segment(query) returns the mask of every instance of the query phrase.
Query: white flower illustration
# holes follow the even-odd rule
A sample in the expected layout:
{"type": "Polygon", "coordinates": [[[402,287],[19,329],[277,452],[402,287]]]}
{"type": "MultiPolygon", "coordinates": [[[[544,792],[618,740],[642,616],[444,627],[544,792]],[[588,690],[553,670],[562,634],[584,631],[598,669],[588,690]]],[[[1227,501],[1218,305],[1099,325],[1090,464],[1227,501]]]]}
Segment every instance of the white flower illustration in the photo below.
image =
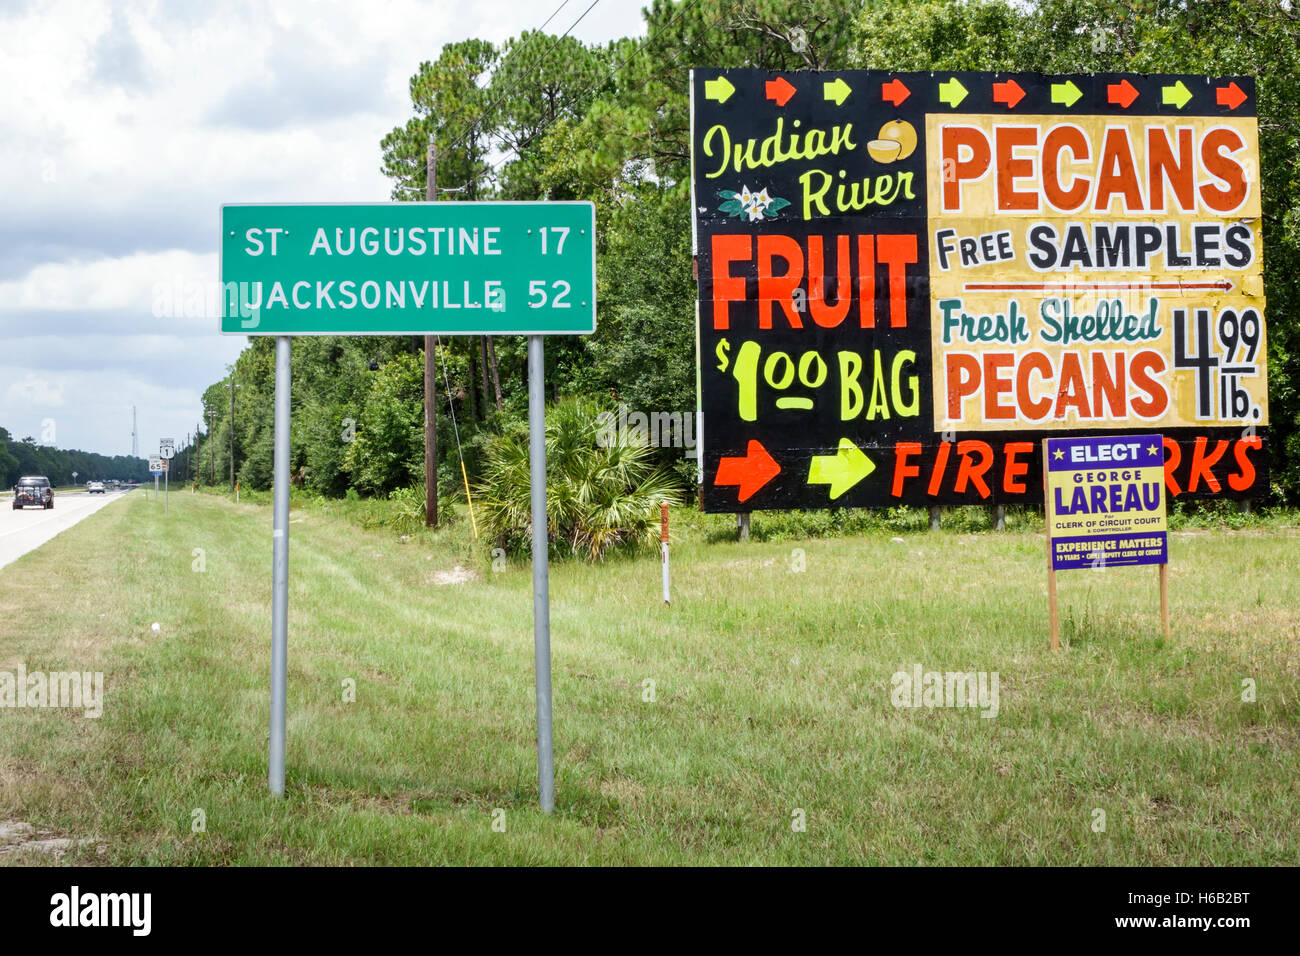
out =
{"type": "Polygon", "coordinates": [[[750,222],[761,221],[773,215],[779,210],[790,204],[787,200],[772,197],[766,187],[759,191],[751,191],[748,186],[743,185],[739,191],[724,190],[718,194],[725,200],[720,209],[730,216],[742,218],[747,217],[750,222]]]}

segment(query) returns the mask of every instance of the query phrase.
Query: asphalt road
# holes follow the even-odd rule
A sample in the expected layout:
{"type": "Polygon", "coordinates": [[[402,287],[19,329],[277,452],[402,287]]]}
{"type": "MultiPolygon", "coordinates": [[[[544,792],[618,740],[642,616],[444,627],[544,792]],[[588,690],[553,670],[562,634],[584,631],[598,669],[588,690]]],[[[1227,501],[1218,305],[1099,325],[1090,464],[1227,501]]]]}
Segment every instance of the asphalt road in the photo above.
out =
{"type": "Polygon", "coordinates": [[[128,492],[112,492],[91,495],[84,492],[56,494],[54,509],[26,508],[13,511],[11,495],[0,500],[0,569],[9,564],[29,551],[33,550],[89,515],[125,496],[128,492]]]}

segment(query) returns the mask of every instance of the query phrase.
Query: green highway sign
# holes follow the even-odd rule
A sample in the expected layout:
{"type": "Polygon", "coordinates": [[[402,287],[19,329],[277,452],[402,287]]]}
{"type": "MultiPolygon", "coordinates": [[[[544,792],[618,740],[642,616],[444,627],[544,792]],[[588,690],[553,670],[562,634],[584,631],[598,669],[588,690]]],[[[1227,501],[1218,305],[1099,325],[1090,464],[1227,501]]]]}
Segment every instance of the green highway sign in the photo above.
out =
{"type": "Polygon", "coordinates": [[[591,202],[439,202],[370,204],[234,204],[221,206],[222,333],[245,335],[516,334],[583,334],[595,330],[595,212],[591,202]]]}

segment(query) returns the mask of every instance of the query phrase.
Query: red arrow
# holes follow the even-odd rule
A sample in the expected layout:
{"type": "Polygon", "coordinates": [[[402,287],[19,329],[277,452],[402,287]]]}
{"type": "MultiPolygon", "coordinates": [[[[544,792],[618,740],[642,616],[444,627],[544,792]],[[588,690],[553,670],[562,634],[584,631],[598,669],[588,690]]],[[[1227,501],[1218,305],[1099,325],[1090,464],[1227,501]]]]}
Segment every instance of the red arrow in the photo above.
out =
{"type": "Polygon", "coordinates": [[[1247,94],[1233,81],[1226,87],[1216,88],[1216,100],[1218,104],[1236,110],[1247,98],[1247,94]]]}
{"type": "Polygon", "coordinates": [[[910,91],[901,80],[896,78],[882,85],[882,100],[889,102],[896,106],[900,105],[910,94],[910,91]]]}
{"type": "Polygon", "coordinates": [[[993,84],[993,102],[998,103],[1005,103],[1009,108],[1013,108],[1025,97],[1025,92],[1013,78],[1004,82],[993,84]]]}
{"type": "Polygon", "coordinates": [[[739,486],[739,502],[745,502],[781,471],[780,467],[758,440],[749,440],[745,457],[724,457],[720,459],[714,486],[739,486]]]}
{"type": "Polygon", "coordinates": [[[1108,84],[1107,89],[1107,103],[1119,105],[1123,108],[1127,108],[1138,98],[1138,90],[1125,78],[1119,84],[1108,84]]]}
{"type": "Polygon", "coordinates": [[[765,83],[766,98],[776,101],[777,105],[783,107],[797,90],[783,78],[779,77],[765,83]]]}

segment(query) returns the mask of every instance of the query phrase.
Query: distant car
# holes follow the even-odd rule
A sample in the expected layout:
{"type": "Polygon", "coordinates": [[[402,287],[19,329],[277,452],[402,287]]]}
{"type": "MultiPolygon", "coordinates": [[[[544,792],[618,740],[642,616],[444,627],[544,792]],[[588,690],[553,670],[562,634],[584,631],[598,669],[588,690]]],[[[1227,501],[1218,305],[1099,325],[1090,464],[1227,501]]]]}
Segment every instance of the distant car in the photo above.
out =
{"type": "Polygon", "coordinates": [[[106,493],[105,484],[101,481],[90,481],[87,486],[87,492],[91,494],[97,493],[104,494],[106,493]]]}
{"type": "Polygon", "coordinates": [[[17,510],[24,507],[33,506],[39,506],[48,509],[52,509],[54,505],[52,487],[47,477],[41,476],[27,476],[21,477],[14,489],[13,509],[17,510]]]}

